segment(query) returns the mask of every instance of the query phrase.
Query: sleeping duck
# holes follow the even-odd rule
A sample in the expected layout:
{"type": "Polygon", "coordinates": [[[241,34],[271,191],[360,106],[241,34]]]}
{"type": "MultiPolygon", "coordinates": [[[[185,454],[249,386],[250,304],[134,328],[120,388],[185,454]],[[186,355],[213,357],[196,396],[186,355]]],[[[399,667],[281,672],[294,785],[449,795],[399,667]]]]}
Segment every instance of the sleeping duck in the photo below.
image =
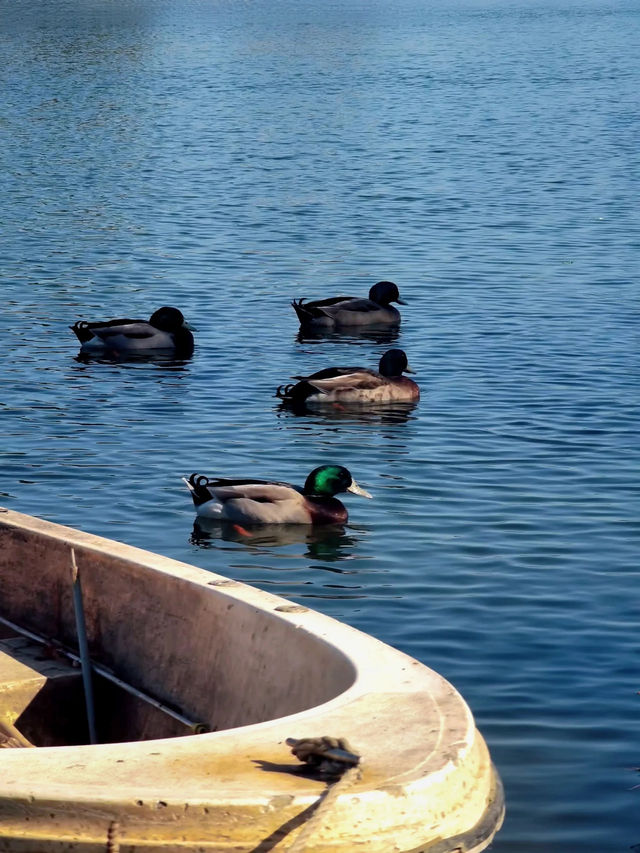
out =
{"type": "Polygon", "coordinates": [[[80,342],[82,352],[111,352],[119,354],[143,354],[150,351],[163,350],[172,350],[181,355],[191,355],[194,343],[191,328],[186,322],[181,311],[176,308],[164,306],[154,312],[148,320],[120,319],[101,322],[91,322],[79,321],[70,327],[80,342]]]}
{"type": "Polygon", "coordinates": [[[194,473],[184,481],[191,492],[197,515],[201,517],[224,519],[241,524],[265,524],[278,523],[301,524],[344,524],[348,518],[347,509],[334,495],[348,491],[371,499],[370,494],[359,486],[345,467],[337,465],[324,465],[314,469],[308,476],[303,488],[286,483],[251,479],[234,479],[208,478],[194,473]]]}
{"type": "Polygon", "coordinates": [[[337,327],[379,325],[398,326],[401,321],[400,312],[389,303],[407,304],[400,299],[397,285],[389,281],[381,281],[371,287],[368,299],[345,296],[341,296],[308,302],[303,299],[291,301],[302,327],[314,329],[332,329],[337,327]]]}
{"type": "Polygon", "coordinates": [[[279,386],[275,394],[286,402],[295,405],[349,403],[361,404],[399,401],[408,402],[418,400],[420,395],[419,385],[401,374],[414,372],[408,364],[405,352],[399,349],[391,349],[381,357],[378,371],[361,367],[344,367],[326,368],[306,377],[292,377],[300,380],[296,385],[279,386]]]}

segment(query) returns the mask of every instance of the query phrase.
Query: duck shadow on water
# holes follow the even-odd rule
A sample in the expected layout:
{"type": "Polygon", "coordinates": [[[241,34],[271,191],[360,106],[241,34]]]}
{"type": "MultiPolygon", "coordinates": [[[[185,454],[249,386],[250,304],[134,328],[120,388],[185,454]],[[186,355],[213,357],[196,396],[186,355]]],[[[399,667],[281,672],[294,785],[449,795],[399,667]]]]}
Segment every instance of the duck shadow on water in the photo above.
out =
{"type": "Polygon", "coordinates": [[[306,417],[315,421],[334,421],[382,425],[400,424],[407,423],[412,417],[419,402],[357,403],[342,404],[337,402],[330,404],[319,405],[302,403],[292,403],[287,401],[281,403],[275,407],[276,415],[280,417],[306,417]]]}
{"type": "Polygon", "coordinates": [[[238,543],[253,551],[265,551],[294,544],[304,545],[306,549],[300,556],[326,562],[336,562],[350,559],[357,544],[361,538],[352,527],[347,528],[343,525],[324,525],[316,526],[297,524],[271,524],[244,526],[225,520],[196,518],[190,538],[190,543],[204,549],[216,547],[218,541],[238,543]]]}

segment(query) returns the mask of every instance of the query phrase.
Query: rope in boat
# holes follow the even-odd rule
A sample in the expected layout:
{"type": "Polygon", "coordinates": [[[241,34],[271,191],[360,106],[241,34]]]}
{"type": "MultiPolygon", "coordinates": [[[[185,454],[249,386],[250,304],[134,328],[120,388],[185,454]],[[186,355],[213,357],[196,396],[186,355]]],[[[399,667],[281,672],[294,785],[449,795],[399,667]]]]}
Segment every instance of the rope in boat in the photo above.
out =
{"type": "Polygon", "coordinates": [[[318,798],[311,816],[293,843],[288,849],[286,853],[303,853],[307,848],[311,838],[326,821],[328,813],[339,796],[360,777],[360,756],[354,752],[345,738],[319,737],[296,740],[290,737],[285,742],[292,747],[292,752],[298,759],[307,763],[316,770],[321,777],[326,779],[327,787],[318,798]]]}

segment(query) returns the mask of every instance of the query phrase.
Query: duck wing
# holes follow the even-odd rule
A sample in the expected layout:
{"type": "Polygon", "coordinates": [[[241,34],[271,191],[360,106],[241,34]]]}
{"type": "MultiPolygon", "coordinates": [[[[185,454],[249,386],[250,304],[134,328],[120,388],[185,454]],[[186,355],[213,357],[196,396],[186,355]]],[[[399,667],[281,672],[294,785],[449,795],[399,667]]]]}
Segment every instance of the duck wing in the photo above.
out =
{"type": "Polygon", "coordinates": [[[350,301],[354,297],[346,296],[338,296],[320,300],[314,300],[307,302],[304,298],[297,300],[293,300],[291,304],[301,322],[309,321],[315,318],[326,317],[325,309],[334,307],[350,301]]]}
{"type": "Polygon", "coordinates": [[[317,316],[325,316],[334,319],[340,317],[342,321],[351,314],[361,316],[381,311],[381,306],[369,299],[365,298],[352,298],[335,304],[321,305],[316,308],[317,316]]]}
{"type": "Polygon", "coordinates": [[[299,381],[308,381],[316,379],[321,379],[337,377],[338,376],[350,374],[362,370],[366,370],[366,368],[354,367],[332,367],[318,371],[308,376],[296,376],[290,377],[299,381]]]}
{"type": "Polygon", "coordinates": [[[184,332],[187,337],[183,340],[179,329],[177,333],[170,333],[157,328],[148,322],[138,321],[134,323],[119,325],[113,325],[92,329],[91,332],[94,336],[93,340],[98,341],[109,350],[122,353],[142,353],[154,350],[173,350],[177,348],[184,349],[186,353],[193,347],[193,339],[190,332],[184,332]]]}
{"type": "MultiPolygon", "coordinates": [[[[337,296],[321,300],[315,300],[305,303],[305,308],[322,308],[336,305],[343,302],[348,302],[355,299],[355,297],[349,296],[337,296]]],[[[302,303],[304,300],[300,300],[302,303]]]]}
{"type": "Polygon", "coordinates": [[[311,377],[306,381],[320,391],[327,394],[334,392],[345,391],[362,391],[376,389],[389,383],[388,380],[383,376],[377,372],[372,370],[361,368],[351,373],[336,375],[337,376],[318,378],[311,377]]]}
{"type": "Polygon", "coordinates": [[[213,478],[208,480],[204,486],[211,496],[223,503],[230,500],[247,499],[261,503],[269,503],[290,500],[298,495],[302,501],[302,491],[291,484],[282,482],[246,479],[233,479],[213,478]]]}
{"type": "Polygon", "coordinates": [[[344,303],[338,306],[340,311],[363,313],[369,313],[379,311],[381,306],[377,303],[367,298],[358,298],[356,299],[351,299],[344,303]]]}
{"type": "Polygon", "coordinates": [[[96,330],[119,326],[129,326],[133,324],[142,323],[147,321],[125,318],[112,320],[92,322],[78,321],[73,325],[69,327],[75,334],[80,343],[86,343],[97,337],[96,330]]]}
{"type": "Polygon", "coordinates": [[[91,330],[104,328],[126,326],[143,323],[148,323],[148,321],[143,319],[120,318],[106,321],[88,322],[83,325],[91,330]]]}
{"type": "Polygon", "coordinates": [[[133,340],[144,340],[158,335],[159,330],[152,326],[146,321],[127,321],[127,322],[116,324],[111,323],[92,326],[91,331],[98,337],[106,343],[110,343],[115,337],[122,337],[133,340]]]}

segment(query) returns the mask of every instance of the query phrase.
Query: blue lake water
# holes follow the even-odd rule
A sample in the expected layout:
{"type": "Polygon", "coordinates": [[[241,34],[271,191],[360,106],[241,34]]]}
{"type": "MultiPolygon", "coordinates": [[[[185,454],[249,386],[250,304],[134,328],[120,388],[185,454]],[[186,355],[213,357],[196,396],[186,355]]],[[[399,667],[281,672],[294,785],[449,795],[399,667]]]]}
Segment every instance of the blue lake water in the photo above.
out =
{"type": "Polygon", "coordinates": [[[639,327],[640,11],[634,2],[492,0],[472,2],[257,0],[0,0],[0,156],[1,502],[7,506],[162,553],[259,586],[322,610],[414,655],[446,676],[466,696],[506,786],[507,819],[492,848],[501,853],[615,853],[639,844],[640,718],[638,545],[640,540],[639,327]],[[375,365],[390,342],[366,337],[300,340],[291,298],[365,292],[377,279],[395,280],[408,303],[395,345],[406,349],[423,393],[413,410],[297,415],[280,410],[273,390],[291,376],[334,364],[375,365]],[[344,531],[313,535],[303,529],[251,536],[194,530],[192,502],[180,478],[191,473],[268,477],[302,483],[310,469],[330,459],[346,464],[375,500],[346,499],[351,519],[344,531]],[[161,304],[177,304],[197,330],[195,355],[185,362],[83,363],[68,325],[76,320],[148,315],[161,304]]]}

